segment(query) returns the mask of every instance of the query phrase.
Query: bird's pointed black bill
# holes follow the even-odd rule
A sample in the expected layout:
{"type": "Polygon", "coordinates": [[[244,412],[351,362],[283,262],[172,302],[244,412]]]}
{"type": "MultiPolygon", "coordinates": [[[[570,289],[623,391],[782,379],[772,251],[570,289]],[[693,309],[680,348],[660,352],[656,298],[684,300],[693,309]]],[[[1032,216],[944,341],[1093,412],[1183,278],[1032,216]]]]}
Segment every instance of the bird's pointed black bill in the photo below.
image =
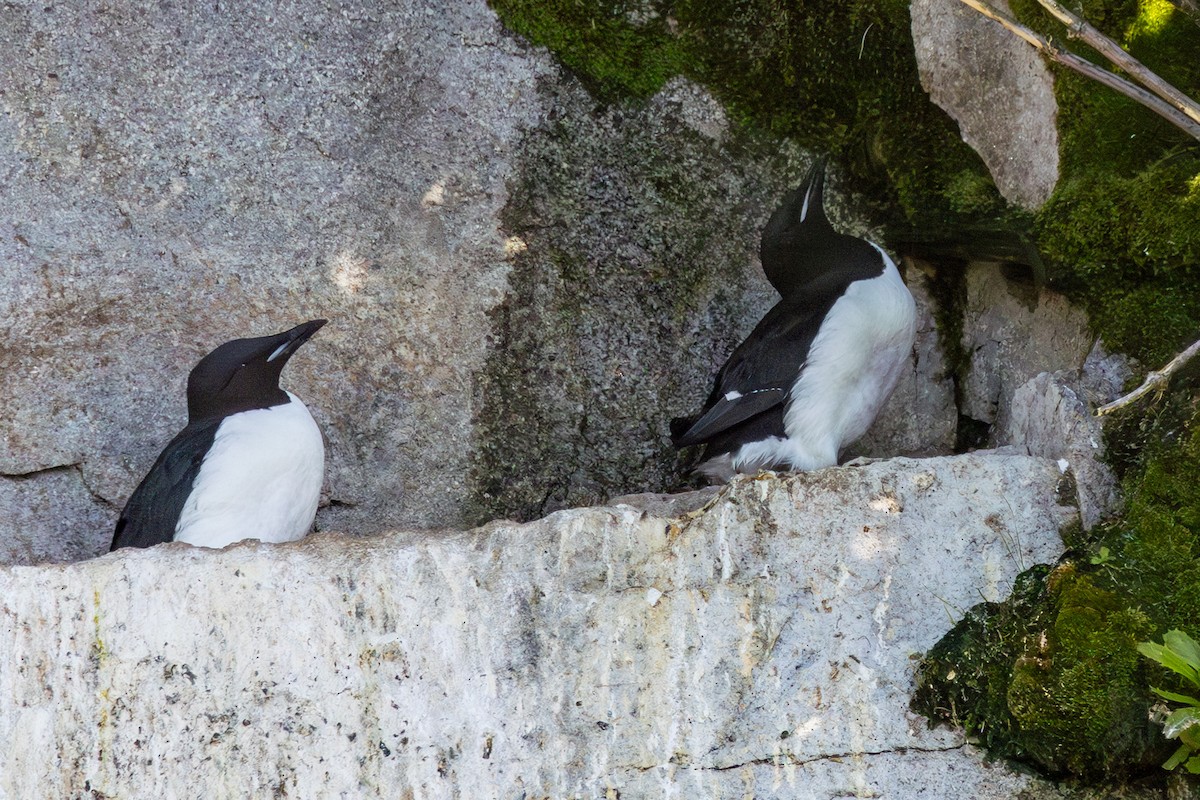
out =
{"type": "Polygon", "coordinates": [[[827,160],[827,156],[819,156],[814,162],[801,187],[800,195],[802,199],[798,217],[801,222],[817,219],[826,219],[823,204],[823,193],[827,160]]]}
{"type": "Polygon", "coordinates": [[[280,358],[287,360],[302,345],[328,322],[324,319],[316,319],[301,324],[275,337],[279,342],[275,350],[268,356],[267,361],[272,362],[280,358]]]}
{"type": "Polygon", "coordinates": [[[826,265],[812,258],[812,245],[826,235],[832,236],[833,232],[824,211],[823,202],[824,177],[827,160],[826,156],[818,156],[802,183],[786,194],[764,228],[760,244],[760,259],[764,273],[769,281],[782,296],[788,297],[798,288],[814,278],[824,270],[826,265]]]}

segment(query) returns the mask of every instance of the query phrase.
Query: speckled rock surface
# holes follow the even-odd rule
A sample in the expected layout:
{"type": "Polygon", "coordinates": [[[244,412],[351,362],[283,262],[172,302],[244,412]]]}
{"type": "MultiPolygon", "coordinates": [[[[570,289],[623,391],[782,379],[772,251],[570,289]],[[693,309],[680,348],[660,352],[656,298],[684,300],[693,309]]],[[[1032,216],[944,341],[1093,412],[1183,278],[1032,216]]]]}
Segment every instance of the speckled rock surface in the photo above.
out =
{"type": "Polygon", "coordinates": [[[0,798],[191,796],[197,785],[210,797],[502,797],[823,798],[852,796],[1012,798],[1037,782],[982,761],[953,730],[931,729],[907,710],[915,654],[926,650],[972,603],[1004,597],[1017,571],[1060,553],[1059,528],[1077,518],[1073,508],[1055,505],[1060,472],[1052,461],[1020,456],[970,455],[836,468],[785,478],[740,479],[703,509],[671,517],[625,505],[564,511],[526,526],[499,522],[471,532],[350,537],[322,534],[291,546],[246,544],[215,552],[175,544],[72,565],[0,568],[0,757],[0,798]]]}
{"type": "MultiPolygon", "coordinates": [[[[1056,120],[1057,108],[1051,71],[1036,50],[997,24],[956,0],[914,0],[910,7],[912,29],[921,83],[933,101],[958,122],[963,138],[982,157],[1002,195],[1011,202],[1031,209],[1047,201],[1058,180],[1059,162],[1056,120]]],[[[994,6],[1008,12],[1006,0],[996,0],[994,6]]]]}
{"type": "Polygon", "coordinates": [[[998,444],[1017,446],[1030,455],[1058,460],[1070,467],[1076,480],[1081,520],[1087,530],[1119,509],[1118,483],[1112,470],[1103,460],[1105,444],[1102,419],[1093,415],[1096,408],[1117,398],[1129,371],[1123,358],[1105,354],[1098,342],[1086,359],[1082,369],[1039,374],[1017,389],[996,422],[995,439],[998,444]]]}
{"type": "Polygon", "coordinates": [[[1065,297],[1048,290],[1038,290],[1031,284],[1007,278],[1000,264],[977,263],[969,266],[966,276],[966,305],[963,322],[962,345],[969,358],[969,366],[960,387],[960,413],[972,419],[992,425],[1019,387],[1042,372],[1081,369],[1094,342],[1085,312],[1069,304],[1065,297]]]}
{"type": "Polygon", "coordinates": [[[482,1],[445,5],[416,2],[305,7],[304,13],[260,7],[237,11],[183,3],[149,13],[126,4],[15,4],[0,7],[0,86],[0,174],[4,175],[4,212],[0,216],[0,371],[6,435],[0,438],[0,472],[10,475],[75,464],[111,519],[167,439],[184,423],[183,388],[188,370],[202,354],[227,339],[282,330],[304,319],[327,316],[332,321],[287,369],[285,383],[308,402],[327,436],[333,520],[347,528],[456,519],[470,441],[472,376],[487,354],[488,312],[505,296],[508,264],[496,217],[505,203],[518,132],[543,114],[534,82],[552,70],[550,61],[505,34],[482,1]]]}
{"type": "MultiPolygon", "coordinates": [[[[185,375],[199,357],[226,339],[274,332],[317,316],[331,321],[288,366],[284,383],[307,402],[328,440],[328,481],[317,528],[359,534],[397,527],[461,527],[502,516],[523,519],[625,493],[683,486],[687,464],[668,444],[668,421],[700,404],[718,366],[776,299],[756,262],[759,233],[778,200],[803,175],[810,157],[793,146],[740,140],[709,93],[679,78],[641,106],[600,105],[546,53],[505,32],[482,0],[453,4],[409,1],[234,12],[183,4],[151,14],[123,5],[10,3],[0,8],[0,166],[5,191],[0,221],[0,405],[0,483],[53,497],[56,470],[75,470],[83,483],[69,503],[36,505],[23,536],[66,540],[32,550],[0,541],[0,563],[102,551],[118,509],[166,442],[183,424],[185,375]]],[[[929,451],[907,412],[880,423],[871,455],[929,451]]],[[[862,233],[865,223],[839,193],[835,169],[829,190],[838,224],[862,233]]]]}
{"type": "Polygon", "coordinates": [[[42,472],[29,478],[11,477],[0,480],[0,563],[70,562],[88,558],[106,548],[111,540],[111,532],[107,530],[109,518],[89,492],[77,468],[65,467],[42,472]],[[58,531],[49,531],[54,524],[62,526],[58,531]]]}

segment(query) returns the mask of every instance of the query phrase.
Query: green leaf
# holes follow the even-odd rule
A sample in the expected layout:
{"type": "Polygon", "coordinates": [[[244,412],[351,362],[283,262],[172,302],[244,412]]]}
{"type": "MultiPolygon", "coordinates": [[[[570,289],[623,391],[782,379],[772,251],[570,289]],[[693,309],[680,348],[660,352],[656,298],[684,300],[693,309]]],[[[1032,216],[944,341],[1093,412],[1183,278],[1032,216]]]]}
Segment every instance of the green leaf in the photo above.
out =
{"type": "Polygon", "coordinates": [[[1181,745],[1167,761],[1163,763],[1162,767],[1167,770],[1172,770],[1187,759],[1192,750],[1186,745],[1181,745]]]}
{"type": "Polygon", "coordinates": [[[1163,733],[1166,738],[1175,738],[1179,736],[1180,732],[1200,724],[1200,708],[1181,708],[1171,713],[1164,723],[1163,733]]]}
{"type": "Polygon", "coordinates": [[[1137,645],[1137,650],[1143,655],[1161,664],[1162,660],[1163,646],[1153,642],[1142,642],[1137,645]]]}
{"type": "Polygon", "coordinates": [[[1191,773],[1196,774],[1200,774],[1200,756],[1192,756],[1186,763],[1185,768],[1191,773]]]}
{"type": "Polygon", "coordinates": [[[1163,648],[1160,663],[1165,667],[1181,675],[1196,685],[1200,686],[1200,670],[1183,656],[1169,646],[1163,648]]]}
{"type": "Polygon", "coordinates": [[[1177,653],[1192,666],[1193,670],[1200,674],[1200,643],[1198,643],[1187,634],[1179,630],[1171,630],[1164,635],[1164,645],[1177,653]]]}
{"type": "Polygon", "coordinates": [[[1164,644],[1188,658],[1196,665],[1200,667],[1200,644],[1186,633],[1175,628],[1164,635],[1164,644]]]}
{"type": "Polygon", "coordinates": [[[1152,691],[1165,699],[1181,703],[1187,703],[1196,706],[1200,706],[1200,699],[1187,695],[1171,692],[1154,687],[1150,687],[1152,691]]]}

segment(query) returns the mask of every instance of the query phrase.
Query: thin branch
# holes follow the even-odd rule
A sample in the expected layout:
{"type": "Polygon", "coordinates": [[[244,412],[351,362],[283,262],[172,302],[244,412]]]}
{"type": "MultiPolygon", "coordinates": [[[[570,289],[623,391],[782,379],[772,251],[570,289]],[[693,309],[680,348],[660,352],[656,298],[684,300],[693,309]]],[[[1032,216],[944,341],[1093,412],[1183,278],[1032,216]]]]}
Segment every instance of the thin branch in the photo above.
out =
{"type": "Polygon", "coordinates": [[[964,4],[1000,24],[1043,53],[1051,60],[1101,83],[1135,100],[1200,141],[1200,124],[1174,106],[1148,91],[1116,75],[1069,51],[1061,49],[1042,36],[1023,25],[1010,16],[980,0],[959,0],[964,4]]]}
{"type": "Polygon", "coordinates": [[[1200,107],[1189,97],[1164,80],[1127,52],[1118,44],[1086,21],[1078,17],[1054,0],[1037,0],[1043,7],[1068,28],[1070,35],[1080,39],[1153,92],[1196,122],[1200,124],[1200,107]]]}
{"type": "Polygon", "coordinates": [[[1130,405],[1153,391],[1160,396],[1165,390],[1170,376],[1180,368],[1200,351],[1200,341],[1197,341],[1179,354],[1161,370],[1150,372],[1142,384],[1132,392],[1118,399],[1099,408],[1095,412],[1095,416],[1103,416],[1130,405]]]}

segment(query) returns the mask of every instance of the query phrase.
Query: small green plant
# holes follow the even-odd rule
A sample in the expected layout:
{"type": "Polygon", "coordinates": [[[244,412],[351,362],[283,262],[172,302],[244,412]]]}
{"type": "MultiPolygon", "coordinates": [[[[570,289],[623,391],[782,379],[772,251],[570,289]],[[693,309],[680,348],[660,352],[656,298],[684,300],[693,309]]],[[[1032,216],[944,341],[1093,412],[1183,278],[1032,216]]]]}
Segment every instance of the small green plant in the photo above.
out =
{"type": "Polygon", "coordinates": [[[1100,546],[1098,554],[1093,555],[1090,559],[1090,563],[1094,565],[1102,565],[1107,563],[1112,560],[1112,556],[1108,547],[1104,546],[1100,546]]]}
{"type": "MultiPolygon", "coordinates": [[[[1162,766],[1170,771],[1181,764],[1191,773],[1200,775],[1200,698],[1151,687],[1155,693],[1167,700],[1185,705],[1172,711],[1163,723],[1163,733],[1169,739],[1179,738],[1181,745],[1162,766]]],[[[1188,635],[1177,629],[1164,634],[1164,643],[1143,642],[1138,645],[1138,652],[1182,676],[1190,683],[1200,689],[1200,645],[1188,635]]]]}

